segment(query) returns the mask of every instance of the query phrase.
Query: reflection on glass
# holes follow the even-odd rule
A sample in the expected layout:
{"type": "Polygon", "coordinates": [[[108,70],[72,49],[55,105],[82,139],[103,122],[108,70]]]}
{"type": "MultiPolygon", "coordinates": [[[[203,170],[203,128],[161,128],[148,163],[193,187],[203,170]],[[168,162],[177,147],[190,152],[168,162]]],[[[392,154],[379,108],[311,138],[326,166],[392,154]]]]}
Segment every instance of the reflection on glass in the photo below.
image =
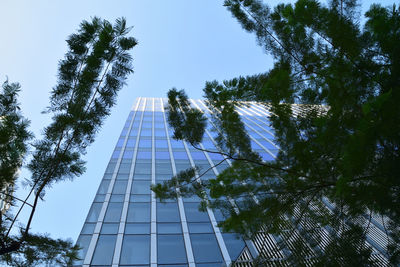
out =
{"type": "Polygon", "coordinates": [[[181,235],[158,235],[157,238],[158,263],[161,264],[183,263],[187,262],[185,249],[184,245],[183,236],[181,235]]]}
{"type": "Polygon", "coordinates": [[[92,265],[111,265],[113,256],[116,239],[116,235],[100,235],[98,240],[92,260],[92,265]]]}
{"type": "Polygon", "coordinates": [[[150,235],[125,235],[123,240],[122,249],[120,260],[120,264],[149,264],[150,250],[150,235]]]}

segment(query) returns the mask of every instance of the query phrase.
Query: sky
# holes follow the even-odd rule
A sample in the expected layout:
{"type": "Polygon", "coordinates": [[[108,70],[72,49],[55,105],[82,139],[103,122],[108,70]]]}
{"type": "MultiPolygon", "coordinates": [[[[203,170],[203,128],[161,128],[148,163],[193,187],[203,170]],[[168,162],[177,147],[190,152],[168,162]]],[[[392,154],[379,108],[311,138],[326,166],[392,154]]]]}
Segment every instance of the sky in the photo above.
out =
{"type": "MultiPolygon", "coordinates": [[[[265,72],[272,66],[272,58],[258,46],[254,35],[245,32],[223,5],[223,0],[151,0],[123,0],[106,1],[100,0],[70,1],[39,0],[35,1],[24,0],[0,0],[0,31],[2,35],[0,43],[0,83],[8,78],[10,82],[17,82],[21,83],[20,101],[23,114],[31,120],[31,129],[38,139],[42,130],[50,121],[48,116],[41,113],[49,103],[49,93],[56,84],[57,66],[67,50],[66,40],[69,35],[75,32],[82,20],[88,20],[95,15],[113,22],[119,17],[125,17],[128,25],[132,26],[131,35],[137,39],[139,44],[132,51],[134,72],[127,81],[127,85],[120,91],[116,105],[84,157],[87,169],[86,173],[72,181],[67,181],[57,184],[47,191],[43,202],[40,203],[32,224],[32,232],[48,233],[55,238],[71,238],[76,241],[119,135],[134,101],[138,97],[166,97],[167,91],[173,87],[186,90],[190,98],[202,98],[202,89],[206,81],[231,79],[240,75],[244,76],[265,72]]],[[[16,196],[23,198],[27,192],[20,185],[16,196]]],[[[29,172],[22,170],[21,179],[29,177],[29,172]]],[[[369,5],[369,1],[363,1],[362,6],[364,11],[369,5]]],[[[281,1],[266,1],[272,6],[281,1]]],[[[380,1],[386,6],[394,1],[380,1]]]]}

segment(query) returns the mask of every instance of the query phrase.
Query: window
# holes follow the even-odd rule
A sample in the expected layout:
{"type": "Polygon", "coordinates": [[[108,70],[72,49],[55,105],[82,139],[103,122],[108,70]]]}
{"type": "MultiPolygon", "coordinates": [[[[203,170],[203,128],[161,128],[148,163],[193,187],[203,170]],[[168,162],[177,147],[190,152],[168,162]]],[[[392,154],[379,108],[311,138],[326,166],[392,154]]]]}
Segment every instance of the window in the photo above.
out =
{"type": "Polygon", "coordinates": [[[79,265],[83,264],[83,261],[89,246],[92,236],[90,235],[80,235],[78,239],[76,244],[80,246],[81,248],[79,251],[78,256],[81,260],[76,261],[75,260],[74,265],[79,265]]]}
{"type": "Polygon", "coordinates": [[[150,194],[150,181],[134,180],[132,183],[131,195],[132,194],[150,194]]]}
{"type": "Polygon", "coordinates": [[[160,222],[178,222],[180,221],[180,217],[177,203],[157,203],[157,221],[160,222]]]}
{"type": "Polygon", "coordinates": [[[93,234],[94,230],[94,229],[96,225],[95,223],[85,223],[82,229],[81,234],[93,234]]]}
{"type": "Polygon", "coordinates": [[[102,226],[101,230],[101,234],[117,234],[118,232],[119,227],[119,223],[104,223],[102,226]]]}
{"type": "Polygon", "coordinates": [[[135,174],[149,174],[150,176],[151,172],[151,164],[149,163],[136,163],[135,170],[135,174]]]}
{"type": "Polygon", "coordinates": [[[150,234],[150,224],[148,223],[127,223],[125,226],[125,234],[150,234]]]}
{"type": "Polygon", "coordinates": [[[129,138],[126,145],[127,149],[129,146],[129,148],[133,148],[135,146],[135,142],[136,140],[132,138],[129,138]]]}
{"type": "Polygon", "coordinates": [[[100,235],[98,240],[92,260],[92,265],[111,265],[113,256],[116,239],[116,235],[100,235]]]}
{"type": "Polygon", "coordinates": [[[192,167],[191,164],[187,162],[188,163],[181,164],[183,163],[176,163],[176,170],[178,174],[180,171],[185,170],[192,167]]]}
{"type": "Polygon", "coordinates": [[[166,139],[156,139],[155,142],[155,147],[158,148],[168,148],[168,144],[166,139]]]}
{"type": "Polygon", "coordinates": [[[160,234],[178,234],[182,233],[182,228],[180,223],[157,223],[157,233],[160,234]]]}
{"type": "Polygon", "coordinates": [[[151,129],[142,129],[141,132],[141,136],[145,136],[149,137],[153,134],[152,133],[151,129]]]}
{"type": "Polygon", "coordinates": [[[151,175],[149,174],[136,174],[133,176],[133,180],[151,180],[151,175]]]}
{"type": "Polygon", "coordinates": [[[128,180],[129,176],[129,174],[127,173],[118,173],[116,177],[117,180],[128,180]]]}
{"type": "Polygon", "coordinates": [[[128,222],[150,222],[150,203],[133,203],[131,202],[128,208],[127,221],[128,222]]]}
{"type": "Polygon", "coordinates": [[[192,245],[195,261],[200,263],[209,262],[222,262],[222,256],[217,242],[214,234],[190,234],[192,245]]]}
{"type": "Polygon", "coordinates": [[[109,164],[108,164],[105,172],[108,173],[113,173],[116,165],[116,161],[110,161],[109,164]]]}
{"type": "Polygon", "coordinates": [[[113,194],[112,196],[111,194],[110,202],[124,202],[125,195],[121,194],[113,194]]]}
{"type": "Polygon", "coordinates": [[[137,155],[137,158],[140,159],[151,159],[152,157],[152,152],[150,151],[139,151],[137,155]]]}
{"type": "Polygon", "coordinates": [[[116,147],[122,147],[125,139],[124,138],[120,138],[117,143],[116,147]]]}
{"type": "Polygon", "coordinates": [[[134,194],[136,195],[131,195],[130,198],[130,202],[150,202],[150,195],[138,195],[134,194]]]}
{"type": "Polygon", "coordinates": [[[192,233],[212,233],[214,232],[212,227],[211,223],[188,223],[189,232],[192,233]]]}
{"type": "Polygon", "coordinates": [[[198,210],[199,206],[199,203],[186,203],[184,204],[186,216],[188,222],[209,222],[208,212],[202,212],[198,210]]]}
{"type": "Polygon", "coordinates": [[[225,242],[225,244],[228,250],[230,256],[232,260],[236,260],[244,248],[245,247],[245,243],[237,234],[233,233],[223,233],[223,238],[225,242]]]}
{"type": "Polygon", "coordinates": [[[139,148],[151,148],[152,146],[152,140],[148,139],[145,139],[141,138],[139,144],[139,148]]]}
{"type": "Polygon", "coordinates": [[[183,238],[183,235],[157,235],[157,248],[158,264],[168,264],[187,263],[186,254],[183,238]]]}
{"type": "Polygon", "coordinates": [[[174,151],[173,153],[174,159],[179,160],[188,160],[188,157],[186,152],[181,152],[177,151],[179,152],[174,151]]]}
{"type": "Polygon", "coordinates": [[[123,155],[123,159],[131,159],[133,156],[133,151],[127,150],[125,150],[123,155]]]}
{"type": "Polygon", "coordinates": [[[209,156],[214,163],[218,163],[220,161],[224,159],[224,158],[221,154],[215,153],[208,153],[209,156]]]}
{"type": "Polygon", "coordinates": [[[150,252],[150,235],[125,235],[123,240],[121,256],[120,260],[120,264],[149,264],[150,252]]]}
{"type": "Polygon", "coordinates": [[[170,159],[170,156],[168,151],[157,151],[156,154],[156,159],[170,159]]]}
{"type": "Polygon", "coordinates": [[[138,132],[138,123],[135,122],[132,127],[131,130],[129,137],[130,135],[130,137],[135,136],[137,136],[138,132]],[[136,123],[137,125],[137,126],[135,125],[136,123]]]}
{"type": "Polygon", "coordinates": [[[94,202],[104,202],[105,198],[105,194],[97,194],[95,197],[94,202]]]}
{"type": "Polygon", "coordinates": [[[113,189],[112,194],[125,194],[127,185],[127,181],[125,180],[119,180],[115,181],[113,189]]]}
{"type": "Polygon", "coordinates": [[[193,160],[207,160],[203,152],[193,151],[195,152],[191,152],[191,157],[192,155],[193,160]]]}
{"type": "Polygon", "coordinates": [[[155,136],[159,137],[163,137],[166,136],[165,129],[163,128],[156,128],[155,131],[155,136]]]}
{"type": "MultiPolygon", "coordinates": [[[[156,169],[155,167],[156,171],[156,174],[168,174],[172,175],[172,168],[170,163],[160,163],[155,165],[156,169]]],[[[162,152],[158,152],[156,153],[160,153],[162,152]]]]}
{"type": "Polygon", "coordinates": [[[181,141],[176,140],[172,139],[170,141],[172,148],[184,148],[183,142],[181,141]]]}
{"type": "Polygon", "coordinates": [[[88,216],[86,221],[89,222],[97,222],[103,203],[95,203],[97,202],[93,203],[90,210],[88,214],[88,216]]]}
{"type": "Polygon", "coordinates": [[[104,222],[119,222],[120,220],[121,215],[122,211],[123,203],[118,203],[110,202],[108,205],[107,211],[104,220],[104,222]]]}
{"type": "Polygon", "coordinates": [[[129,163],[121,163],[119,167],[118,174],[129,174],[131,166],[131,164],[129,163]]]}

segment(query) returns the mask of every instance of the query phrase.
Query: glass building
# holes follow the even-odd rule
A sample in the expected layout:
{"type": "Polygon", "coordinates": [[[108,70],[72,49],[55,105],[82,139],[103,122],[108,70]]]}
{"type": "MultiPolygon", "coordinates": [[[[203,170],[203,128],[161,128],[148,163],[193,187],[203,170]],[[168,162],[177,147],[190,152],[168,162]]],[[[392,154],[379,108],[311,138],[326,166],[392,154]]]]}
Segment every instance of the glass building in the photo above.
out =
{"type": "MultiPolygon", "coordinates": [[[[110,159],[77,242],[81,247],[80,261],[75,266],[128,266],[132,267],[181,266],[215,267],[228,266],[233,262],[248,262],[259,256],[274,258],[278,261],[284,258],[286,252],[278,248],[277,243],[280,237],[261,232],[252,240],[243,240],[234,233],[222,233],[216,224],[224,219],[221,211],[208,209],[205,213],[198,210],[200,199],[196,197],[169,200],[165,203],[159,203],[149,185],[161,182],[190,167],[199,166],[203,170],[211,169],[200,179],[209,179],[215,177],[222,170],[232,163],[228,160],[216,167],[210,168],[223,159],[219,154],[202,152],[181,141],[177,141],[171,138],[173,131],[168,126],[165,113],[166,99],[156,98],[137,98],[134,103],[110,159]]],[[[238,108],[251,139],[252,147],[266,160],[272,160],[279,149],[274,144],[274,131],[269,127],[268,112],[264,107],[255,103],[238,108]]],[[[379,217],[371,219],[370,233],[367,239],[373,250],[373,256],[385,261],[384,250],[387,241],[379,217]]],[[[216,150],[215,133],[212,123],[209,123],[201,145],[202,149],[216,150]]],[[[211,114],[202,100],[190,100],[193,106],[202,110],[210,117],[211,114]]]]}

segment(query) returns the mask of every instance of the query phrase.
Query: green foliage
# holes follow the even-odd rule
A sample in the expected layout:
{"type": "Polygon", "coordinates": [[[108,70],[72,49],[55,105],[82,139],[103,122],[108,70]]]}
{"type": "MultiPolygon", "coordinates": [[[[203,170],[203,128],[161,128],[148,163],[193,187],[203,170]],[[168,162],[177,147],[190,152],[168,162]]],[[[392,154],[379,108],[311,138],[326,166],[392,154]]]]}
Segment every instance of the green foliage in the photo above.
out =
{"type": "Polygon", "coordinates": [[[29,121],[24,118],[21,114],[17,100],[17,98],[20,86],[16,83],[9,84],[8,80],[3,83],[0,95],[0,178],[0,189],[3,189],[14,184],[17,174],[17,172],[22,165],[24,156],[28,148],[26,143],[32,136],[30,132],[27,129],[29,125],[29,121]]]}
{"type": "MultiPolygon", "coordinates": [[[[278,246],[285,251],[290,250],[287,260],[290,264],[297,265],[312,257],[313,264],[322,266],[353,265],[372,266],[380,263],[372,261],[370,248],[365,245],[366,235],[371,223],[371,214],[383,216],[388,223],[385,227],[388,244],[385,252],[393,264],[399,264],[400,190],[400,152],[400,64],[400,11],[398,7],[388,8],[373,4],[365,15],[367,22],[361,27],[357,1],[332,1],[326,6],[314,0],[300,0],[293,4],[281,4],[272,9],[259,0],[226,0],[224,4],[245,30],[255,34],[259,43],[275,60],[274,67],[266,73],[245,77],[241,77],[219,83],[215,81],[206,83],[204,90],[209,109],[212,114],[210,121],[217,132],[218,151],[232,162],[231,166],[212,180],[196,189],[193,184],[178,180],[157,189],[166,197],[166,191],[174,191],[176,186],[183,192],[210,191],[210,198],[206,201],[211,208],[224,209],[228,218],[220,225],[225,230],[233,230],[252,238],[261,228],[283,239],[278,246]],[[263,162],[257,153],[251,150],[249,138],[236,108],[245,104],[239,101],[255,101],[267,108],[271,114],[269,119],[275,131],[275,143],[281,148],[274,161],[263,162]],[[322,244],[323,229],[329,229],[330,238],[322,244]],[[229,205],[234,199],[235,207],[229,205]]],[[[180,112],[180,121],[171,124],[177,134],[173,137],[192,143],[190,133],[195,132],[204,132],[204,124],[189,123],[195,127],[190,132],[181,130],[186,123],[185,113],[194,112],[188,107],[180,110],[176,100],[169,97],[169,111],[180,112]]],[[[194,148],[202,149],[195,143],[194,148]]],[[[198,143],[202,138],[196,137],[198,143]]]]}
{"type": "MultiPolygon", "coordinates": [[[[92,143],[104,120],[110,113],[111,108],[115,104],[118,91],[122,88],[129,74],[133,72],[132,65],[132,58],[129,52],[137,43],[135,39],[127,36],[130,30],[124,18],[117,19],[114,25],[95,16],[91,21],[83,21],[77,33],[70,35],[67,40],[69,51],[65,54],[65,58],[59,62],[57,85],[53,89],[50,96],[50,104],[44,112],[52,115],[52,122],[44,129],[42,138],[34,141],[32,145],[33,149],[30,162],[27,166],[31,173],[31,177],[28,182],[31,191],[24,200],[11,196],[11,203],[17,201],[22,202],[16,214],[4,213],[0,221],[0,250],[1,260],[13,266],[34,266],[41,264],[71,266],[73,260],[77,259],[78,247],[72,245],[71,241],[53,240],[47,236],[30,234],[29,230],[39,201],[45,196],[45,191],[55,183],[69,179],[74,179],[85,171],[85,162],[81,159],[88,145],[92,143]],[[19,234],[13,234],[12,230],[21,210],[27,205],[31,209],[26,226],[22,226],[19,234]],[[27,203],[31,196],[33,203],[27,203]]],[[[26,130],[28,123],[19,113],[19,108],[16,99],[19,86],[5,82],[3,86],[4,93],[0,95],[0,121],[1,187],[8,183],[14,184],[16,178],[15,174],[22,165],[23,154],[27,151],[27,141],[31,136],[26,130]]]]}
{"type": "Polygon", "coordinates": [[[33,235],[29,234],[25,240],[25,245],[16,253],[12,253],[6,254],[3,258],[4,262],[9,266],[17,266],[32,267],[40,265],[53,266],[72,266],[74,261],[78,259],[79,246],[73,244],[72,240],[53,239],[45,235],[33,235]]]}

